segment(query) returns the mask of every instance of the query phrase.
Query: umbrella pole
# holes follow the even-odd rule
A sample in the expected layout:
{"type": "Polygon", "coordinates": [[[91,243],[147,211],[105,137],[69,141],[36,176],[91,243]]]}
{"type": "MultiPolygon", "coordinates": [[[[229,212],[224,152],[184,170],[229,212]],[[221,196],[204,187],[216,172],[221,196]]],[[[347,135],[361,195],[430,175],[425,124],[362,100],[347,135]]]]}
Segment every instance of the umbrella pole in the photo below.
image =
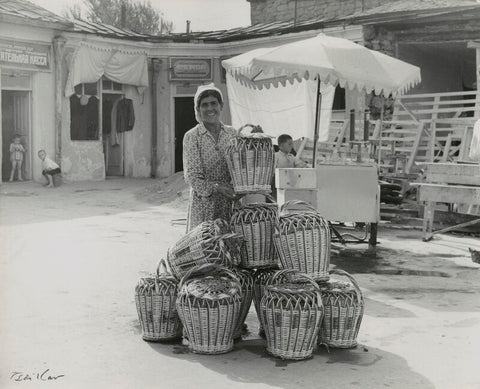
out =
{"type": "Polygon", "coordinates": [[[321,82],[319,76],[317,76],[317,92],[316,101],[315,122],[314,136],[313,155],[313,160],[312,167],[316,167],[316,160],[317,146],[319,135],[320,120],[321,104],[321,94],[320,90],[321,82]]]}

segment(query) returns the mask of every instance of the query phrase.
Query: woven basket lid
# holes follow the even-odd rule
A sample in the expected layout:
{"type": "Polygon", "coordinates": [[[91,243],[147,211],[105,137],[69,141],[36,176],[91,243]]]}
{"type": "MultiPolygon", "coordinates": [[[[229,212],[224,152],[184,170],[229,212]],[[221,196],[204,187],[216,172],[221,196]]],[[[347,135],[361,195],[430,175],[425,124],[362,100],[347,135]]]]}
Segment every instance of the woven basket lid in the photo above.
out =
{"type": "Polygon", "coordinates": [[[360,289],[358,289],[350,282],[348,282],[330,278],[330,280],[326,282],[321,282],[318,284],[323,298],[328,298],[339,299],[347,301],[356,301],[359,303],[363,303],[363,295],[360,289]]]}
{"type": "Polygon", "coordinates": [[[149,276],[141,278],[138,283],[135,289],[135,292],[142,295],[151,293],[155,291],[157,293],[161,292],[170,291],[176,292],[178,281],[174,277],[170,275],[163,274],[158,277],[154,275],[149,276]]]}
{"type": "Polygon", "coordinates": [[[204,277],[198,278],[187,281],[184,286],[182,292],[191,296],[198,298],[212,300],[229,299],[236,295],[241,295],[241,285],[236,281],[225,277],[213,276],[206,276],[204,277]]]}
{"type": "Polygon", "coordinates": [[[356,290],[353,284],[347,281],[337,280],[339,279],[330,278],[328,281],[319,283],[319,286],[322,292],[343,293],[347,294],[350,293],[356,294],[356,290]]]}
{"type": "Polygon", "coordinates": [[[285,294],[300,295],[316,293],[317,291],[315,287],[311,283],[289,282],[279,284],[271,285],[266,285],[266,290],[279,293],[285,294]]]}

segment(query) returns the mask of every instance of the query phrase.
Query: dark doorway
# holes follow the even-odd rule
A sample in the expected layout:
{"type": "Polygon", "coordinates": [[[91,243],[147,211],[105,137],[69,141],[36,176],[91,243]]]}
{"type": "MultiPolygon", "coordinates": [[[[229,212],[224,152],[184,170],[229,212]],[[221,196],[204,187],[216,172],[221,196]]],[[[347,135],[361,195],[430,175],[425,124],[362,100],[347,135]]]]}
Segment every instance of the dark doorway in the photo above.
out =
{"type": "Polygon", "coordinates": [[[183,138],[186,132],[195,126],[197,123],[194,112],[194,101],[193,97],[176,97],[175,100],[175,172],[183,171],[183,138]]]}
{"type": "Polygon", "coordinates": [[[120,100],[124,95],[119,93],[114,94],[108,93],[102,93],[102,115],[103,137],[103,143],[105,160],[106,172],[107,176],[124,176],[124,144],[123,133],[117,134],[114,139],[111,133],[111,119],[112,111],[115,101],[120,100]]]}
{"type": "Polygon", "coordinates": [[[23,157],[22,172],[23,179],[32,179],[30,166],[31,162],[30,157],[31,153],[30,146],[29,133],[30,123],[29,92],[21,91],[2,91],[2,105],[1,109],[2,125],[2,180],[6,181],[10,178],[11,166],[9,149],[15,135],[19,135],[22,144],[26,151],[23,157]]]}

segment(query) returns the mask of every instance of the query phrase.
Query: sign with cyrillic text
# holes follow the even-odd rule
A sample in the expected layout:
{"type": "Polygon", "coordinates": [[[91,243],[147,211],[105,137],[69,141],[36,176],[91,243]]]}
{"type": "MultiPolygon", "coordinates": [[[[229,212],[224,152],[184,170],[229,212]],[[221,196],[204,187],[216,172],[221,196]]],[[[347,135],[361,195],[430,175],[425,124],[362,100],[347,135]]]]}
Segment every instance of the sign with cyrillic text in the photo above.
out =
{"type": "Polygon", "coordinates": [[[45,45],[26,42],[20,42],[0,40],[0,65],[9,65],[21,68],[43,70],[50,70],[50,62],[51,50],[49,45],[45,45]]]}

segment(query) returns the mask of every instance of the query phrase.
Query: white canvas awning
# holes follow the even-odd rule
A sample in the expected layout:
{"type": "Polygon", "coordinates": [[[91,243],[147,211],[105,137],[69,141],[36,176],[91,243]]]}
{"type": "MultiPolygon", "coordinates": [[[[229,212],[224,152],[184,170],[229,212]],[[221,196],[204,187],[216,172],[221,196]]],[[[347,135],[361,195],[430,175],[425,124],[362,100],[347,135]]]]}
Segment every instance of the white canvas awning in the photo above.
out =
{"type": "Polygon", "coordinates": [[[82,42],[73,55],[65,90],[65,95],[68,97],[73,94],[75,85],[82,83],[88,83],[97,82],[104,75],[113,81],[118,83],[136,86],[141,94],[148,85],[148,73],[147,56],[145,52],[141,51],[129,51],[113,47],[105,48],[82,42]]]}

